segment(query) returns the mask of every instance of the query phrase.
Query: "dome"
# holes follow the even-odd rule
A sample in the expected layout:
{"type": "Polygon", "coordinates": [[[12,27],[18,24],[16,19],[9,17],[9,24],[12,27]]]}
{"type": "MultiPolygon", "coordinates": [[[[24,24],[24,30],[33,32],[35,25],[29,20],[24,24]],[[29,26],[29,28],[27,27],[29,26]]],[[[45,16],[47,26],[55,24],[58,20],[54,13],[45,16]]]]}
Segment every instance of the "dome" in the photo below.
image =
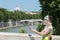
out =
{"type": "Polygon", "coordinates": [[[15,11],[20,11],[20,10],[19,6],[16,6],[15,11]]]}

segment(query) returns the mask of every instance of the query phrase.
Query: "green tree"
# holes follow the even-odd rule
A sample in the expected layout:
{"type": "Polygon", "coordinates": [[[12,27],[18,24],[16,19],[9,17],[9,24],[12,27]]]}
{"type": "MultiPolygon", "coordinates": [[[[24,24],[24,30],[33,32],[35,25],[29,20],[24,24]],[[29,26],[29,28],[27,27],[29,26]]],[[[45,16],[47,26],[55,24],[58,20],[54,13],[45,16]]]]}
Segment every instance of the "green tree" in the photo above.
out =
{"type": "Polygon", "coordinates": [[[7,22],[8,20],[8,10],[3,8],[0,8],[0,16],[1,17],[0,20],[1,18],[0,22],[1,21],[7,22]]]}
{"type": "Polygon", "coordinates": [[[33,14],[32,17],[34,19],[40,19],[41,17],[41,13],[37,14],[33,14]]]}
{"type": "Polygon", "coordinates": [[[41,8],[42,12],[41,14],[43,19],[45,17],[43,16],[49,15],[51,18],[52,24],[54,28],[55,32],[54,30],[54,34],[59,35],[60,35],[60,0],[39,0],[39,1],[41,5],[40,8],[41,6],[42,10],[41,8]]]}

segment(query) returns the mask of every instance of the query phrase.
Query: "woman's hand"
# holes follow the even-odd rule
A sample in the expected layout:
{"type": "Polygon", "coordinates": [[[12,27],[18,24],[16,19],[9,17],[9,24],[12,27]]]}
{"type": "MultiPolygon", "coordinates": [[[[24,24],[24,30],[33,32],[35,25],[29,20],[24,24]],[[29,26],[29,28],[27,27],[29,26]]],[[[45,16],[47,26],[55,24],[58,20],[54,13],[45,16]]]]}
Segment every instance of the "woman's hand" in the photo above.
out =
{"type": "Polygon", "coordinates": [[[29,27],[31,31],[35,32],[37,34],[41,35],[40,32],[39,32],[36,30],[31,27],[33,26],[31,26],[29,27]]]}

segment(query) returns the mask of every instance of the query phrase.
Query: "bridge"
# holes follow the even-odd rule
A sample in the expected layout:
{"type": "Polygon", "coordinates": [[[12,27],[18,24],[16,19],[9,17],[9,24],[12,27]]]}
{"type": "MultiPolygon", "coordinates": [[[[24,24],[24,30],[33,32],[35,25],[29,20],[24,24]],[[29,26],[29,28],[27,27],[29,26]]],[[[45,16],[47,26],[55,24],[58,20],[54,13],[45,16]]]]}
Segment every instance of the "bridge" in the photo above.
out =
{"type": "Polygon", "coordinates": [[[33,24],[39,24],[37,23],[44,21],[41,19],[25,19],[27,20],[22,20],[19,22],[23,22],[25,24],[31,24],[33,21],[33,24]]]}
{"type": "MultiPolygon", "coordinates": [[[[32,35],[28,34],[18,33],[9,33],[5,32],[7,33],[3,32],[0,32],[0,40],[41,40],[42,38],[42,36],[34,34],[30,34],[32,35]]],[[[60,36],[54,35],[52,35],[52,40],[60,40],[60,36]]]]}
{"type": "Polygon", "coordinates": [[[26,21],[31,22],[38,21],[36,22],[43,21],[42,19],[25,19],[27,20],[22,20],[19,22],[25,22],[26,21]]]}

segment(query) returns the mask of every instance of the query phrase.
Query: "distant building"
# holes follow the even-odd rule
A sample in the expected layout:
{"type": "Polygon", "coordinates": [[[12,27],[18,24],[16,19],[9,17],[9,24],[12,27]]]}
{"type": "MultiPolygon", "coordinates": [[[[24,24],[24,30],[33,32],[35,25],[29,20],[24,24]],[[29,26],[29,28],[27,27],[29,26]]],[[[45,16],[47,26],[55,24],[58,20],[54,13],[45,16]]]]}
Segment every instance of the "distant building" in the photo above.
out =
{"type": "Polygon", "coordinates": [[[30,15],[36,14],[38,13],[30,12],[24,12],[27,14],[32,14],[30,15]]]}
{"type": "Polygon", "coordinates": [[[20,11],[20,7],[18,6],[17,5],[14,11],[20,11]]]}
{"type": "MultiPolygon", "coordinates": [[[[27,14],[32,14],[30,15],[37,14],[36,12],[28,11],[23,11],[21,12],[25,12],[27,14]]],[[[20,7],[19,8],[18,4],[14,10],[15,11],[21,11],[20,7]]]]}

